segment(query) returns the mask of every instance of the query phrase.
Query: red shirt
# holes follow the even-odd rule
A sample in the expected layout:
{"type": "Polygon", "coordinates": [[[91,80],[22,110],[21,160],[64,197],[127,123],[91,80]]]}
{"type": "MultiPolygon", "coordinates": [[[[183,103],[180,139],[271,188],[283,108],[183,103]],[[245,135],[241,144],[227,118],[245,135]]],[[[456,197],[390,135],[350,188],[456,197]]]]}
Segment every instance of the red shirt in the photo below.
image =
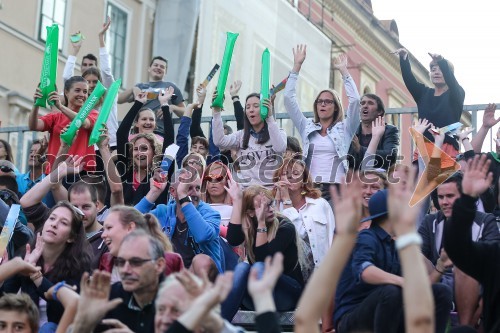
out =
{"type": "MultiPolygon", "coordinates": [[[[65,126],[70,123],[70,119],[61,112],[53,112],[39,118],[44,122],[44,127],[43,131],[48,131],[50,134],[50,138],[48,144],[47,156],[48,166],[46,170],[46,174],[49,174],[60,147],[60,133],[65,126]]],[[[72,155],[85,156],[83,161],[87,164],[82,168],[87,171],[95,171],[95,152],[93,144],[89,148],[88,143],[91,132],[98,115],[98,110],[92,110],[88,117],[92,127],[89,129],[80,128],[78,134],[70,148],[68,154],[72,155]]]]}

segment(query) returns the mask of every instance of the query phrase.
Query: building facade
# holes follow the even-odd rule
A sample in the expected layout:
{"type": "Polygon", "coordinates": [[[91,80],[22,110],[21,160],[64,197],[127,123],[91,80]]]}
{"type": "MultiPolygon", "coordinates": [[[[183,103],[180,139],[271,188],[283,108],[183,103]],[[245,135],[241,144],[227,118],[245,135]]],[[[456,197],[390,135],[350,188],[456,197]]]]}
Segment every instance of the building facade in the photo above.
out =
{"type": "MultiPolygon", "coordinates": [[[[89,52],[98,55],[98,34],[108,15],[113,21],[105,41],[112,60],[112,68],[115,78],[122,78],[124,89],[147,80],[147,70],[151,57],[161,55],[169,59],[168,81],[175,81],[190,101],[197,84],[203,81],[215,63],[220,63],[224,50],[227,31],[240,33],[235,46],[227,85],[238,78],[244,82],[240,95],[245,96],[260,89],[260,65],[262,51],[267,47],[271,53],[271,81],[276,84],[286,77],[293,64],[292,48],[298,44],[308,44],[308,54],[298,86],[299,103],[304,111],[311,111],[314,99],[319,90],[333,88],[343,95],[341,75],[333,70],[332,61],[339,53],[346,53],[349,60],[349,69],[361,93],[375,93],[382,98],[388,108],[410,107],[415,105],[401,78],[398,57],[390,53],[403,46],[399,41],[397,25],[394,20],[380,21],[373,14],[369,0],[116,0],[19,0],[2,2],[0,13],[0,43],[4,49],[0,69],[0,119],[2,127],[26,126],[35,88],[39,80],[45,40],[45,26],[57,23],[60,27],[60,46],[58,76],[58,89],[62,90],[62,72],[71,49],[70,34],[80,31],[85,39],[77,59],[76,74],[80,74],[81,57],[89,52]]],[[[7,138],[21,159],[16,164],[23,169],[26,159],[28,146],[33,136],[30,134],[20,138],[14,133],[7,138]]],[[[430,85],[427,68],[412,57],[413,69],[418,80],[430,85]]],[[[411,116],[387,115],[387,121],[407,129],[411,123],[411,116]]],[[[409,154],[411,145],[408,135],[402,135],[401,147],[404,155],[409,154]]],[[[119,108],[119,120],[127,111],[130,104],[121,104],[119,108]]],[[[276,100],[276,112],[284,112],[281,95],[276,100]]],[[[294,129],[290,121],[284,121],[283,126],[289,133],[294,129]]],[[[208,87],[209,97],[216,85],[217,75],[208,87]]],[[[210,115],[211,111],[205,102],[204,115],[210,115]]],[[[229,97],[226,108],[232,113],[229,97]]]]}

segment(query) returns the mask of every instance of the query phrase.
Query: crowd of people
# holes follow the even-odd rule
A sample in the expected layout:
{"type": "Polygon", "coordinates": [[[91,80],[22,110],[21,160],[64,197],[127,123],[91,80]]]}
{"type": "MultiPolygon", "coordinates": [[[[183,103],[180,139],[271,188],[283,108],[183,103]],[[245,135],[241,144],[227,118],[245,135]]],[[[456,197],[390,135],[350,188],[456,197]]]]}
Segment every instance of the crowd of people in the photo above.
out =
{"type": "MultiPolygon", "coordinates": [[[[6,241],[1,266],[0,329],[21,332],[244,332],[231,323],[239,309],[254,311],[256,332],[281,332],[277,312],[295,311],[295,332],[500,332],[499,274],[500,238],[499,166],[500,137],[496,140],[497,151],[480,152],[487,133],[500,119],[495,118],[496,104],[487,105],[479,132],[471,138],[469,127],[454,134],[446,133],[446,126],[460,121],[465,93],[455,78],[452,63],[438,54],[430,54],[431,88],[415,80],[406,49],[393,52],[399,57],[403,79],[418,108],[418,118],[412,128],[417,148],[413,157],[402,160],[398,153],[400,131],[384,121],[385,110],[382,98],[372,93],[361,96],[349,72],[348,57],[341,53],[332,66],[341,73],[348,105],[343,107],[341,94],[331,89],[321,90],[313,102],[314,120],[303,116],[296,88],[308,50],[304,44],[293,48],[293,62],[284,91],[284,107],[301,137],[288,136],[275,119],[274,95],[262,100],[258,92],[239,97],[242,81],[235,81],[229,89],[237,122],[236,131],[222,121],[221,108],[212,106],[213,119],[206,134],[200,125],[208,88],[201,83],[189,102],[175,84],[165,80],[169,62],[160,56],[153,57],[148,70],[149,80],[117,95],[97,145],[87,145],[102,104],[98,104],[82,124],[70,145],[61,138],[99,81],[107,88],[114,82],[104,38],[111,22],[107,21],[99,35],[99,58],[89,53],[81,59],[82,76],[73,76],[82,41],[71,44],[72,50],[65,67],[63,92],[50,92],[50,111],[41,117],[35,104],[29,117],[29,128],[49,135],[31,143],[27,174],[19,173],[8,141],[0,140],[0,218],[6,226],[7,216],[20,206],[11,236],[6,241]],[[165,169],[163,151],[175,144],[179,147],[173,162],[165,169]],[[117,104],[132,103],[127,115],[118,123],[117,104]],[[175,132],[172,118],[180,117],[180,126],[175,132]],[[267,117],[261,116],[261,106],[268,109],[267,117]]],[[[34,100],[43,96],[40,88],[35,89],[34,100]]]]}

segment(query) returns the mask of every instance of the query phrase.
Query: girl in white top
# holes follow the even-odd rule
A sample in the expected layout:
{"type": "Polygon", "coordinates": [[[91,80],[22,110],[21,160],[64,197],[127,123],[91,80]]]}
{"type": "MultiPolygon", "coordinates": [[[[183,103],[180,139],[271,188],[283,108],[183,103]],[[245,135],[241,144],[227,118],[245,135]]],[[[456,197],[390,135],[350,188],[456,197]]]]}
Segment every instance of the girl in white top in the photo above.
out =
{"type": "MultiPolygon", "coordinates": [[[[284,100],[285,107],[295,126],[299,131],[303,142],[304,158],[310,167],[313,182],[327,185],[341,182],[348,169],[347,155],[350,144],[360,121],[360,97],[355,84],[347,69],[347,58],[344,54],[335,59],[334,68],[341,72],[344,83],[345,90],[349,100],[346,117],[344,120],[344,112],[339,95],[335,90],[326,89],[320,92],[314,102],[314,120],[306,118],[300,110],[296,95],[296,85],[299,72],[306,57],[306,45],[299,45],[293,50],[294,56],[294,65],[285,87],[284,100]]],[[[323,186],[323,198],[329,198],[329,186],[323,186]]]]}
{"type": "Polygon", "coordinates": [[[258,93],[252,93],[246,97],[245,110],[244,129],[231,134],[225,135],[221,115],[220,108],[213,108],[213,114],[212,127],[214,144],[219,147],[220,151],[231,149],[236,151],[236,163],[238,164],[239,172],[233,175],[234,180],[239,183],[245,188],[251,185],[262,185],[271,188],[273,185],[272,179],[274,170],[278,167],[278,163],[286,149],[287,145],[286,135],[285,131],[279,128],[277,123],[273,116],[273,106],[269,99],[264,100],[264,103],[269,109],[268,115],[264,122],[260,115],[260,99],[258,93]]]}
{"type": "Polygon", "coordinates": [[[318,267],[331,245],[333,238],[335,226],[335,220],[333,212],[330,205],[325,199],[321,198],[321,193],[318,189],[314,188],[310,174],[306,166],[304,161],[295,159],[288,158],[283,161],[283,165],[275,173],[274,179],[275,185],[275,198],[282,214],[289,218],[295,226],[297,231],[301,238],[303,246],[304,262],[308,264],[307,267],[302,267],[302,271],[305,281],[308,279],[314,269],[318,267]]]}

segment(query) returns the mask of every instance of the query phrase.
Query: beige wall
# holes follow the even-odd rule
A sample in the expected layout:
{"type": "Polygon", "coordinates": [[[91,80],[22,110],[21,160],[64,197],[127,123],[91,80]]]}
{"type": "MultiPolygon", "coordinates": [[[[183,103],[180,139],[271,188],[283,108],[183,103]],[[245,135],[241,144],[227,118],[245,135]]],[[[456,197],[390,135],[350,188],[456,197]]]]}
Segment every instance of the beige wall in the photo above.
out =
{"type": "MultiPolygon", "coordinates": [[[[39,79],[44,47],[44,43],[37,40],[41,0],[18,0],[14,1],[3,1],[0,11],[0,45],[2,57],[0,64],[0,119],[2,127],[11,126],[26,126],[33,93],[39,79]]],[[[111,2],[128,13],[128,23],[124,88],[129,87],[138,82],[147,79],[147,70],[151,54],[151,42],[154,16],[155,0],[66,0],[66,11],[65,34],[62,41],[62,49],[59,55],[58,78],[58,89],[62,90],[62,73],[70,48],[69,35],[80,30],[86,38],[81,48],[78,56],[75,74],[82,74],[79,70],[81,57],[89,52],[98,55],[98,34],[105,19],[107,3],[111,2]]],[[[120,120],[131,105],[126,104],[119,107],[120,120]]],[[[9,140],[15,152],[18,144],[16,136],[11,136],[9,140]]],[[[25,149],[32,134],[25,136],[25,149]]],[[[24,159],[15,163],[23,169],[24,159]]],[[[6,134],[0,136],[6,139],[6,134]]]]}

